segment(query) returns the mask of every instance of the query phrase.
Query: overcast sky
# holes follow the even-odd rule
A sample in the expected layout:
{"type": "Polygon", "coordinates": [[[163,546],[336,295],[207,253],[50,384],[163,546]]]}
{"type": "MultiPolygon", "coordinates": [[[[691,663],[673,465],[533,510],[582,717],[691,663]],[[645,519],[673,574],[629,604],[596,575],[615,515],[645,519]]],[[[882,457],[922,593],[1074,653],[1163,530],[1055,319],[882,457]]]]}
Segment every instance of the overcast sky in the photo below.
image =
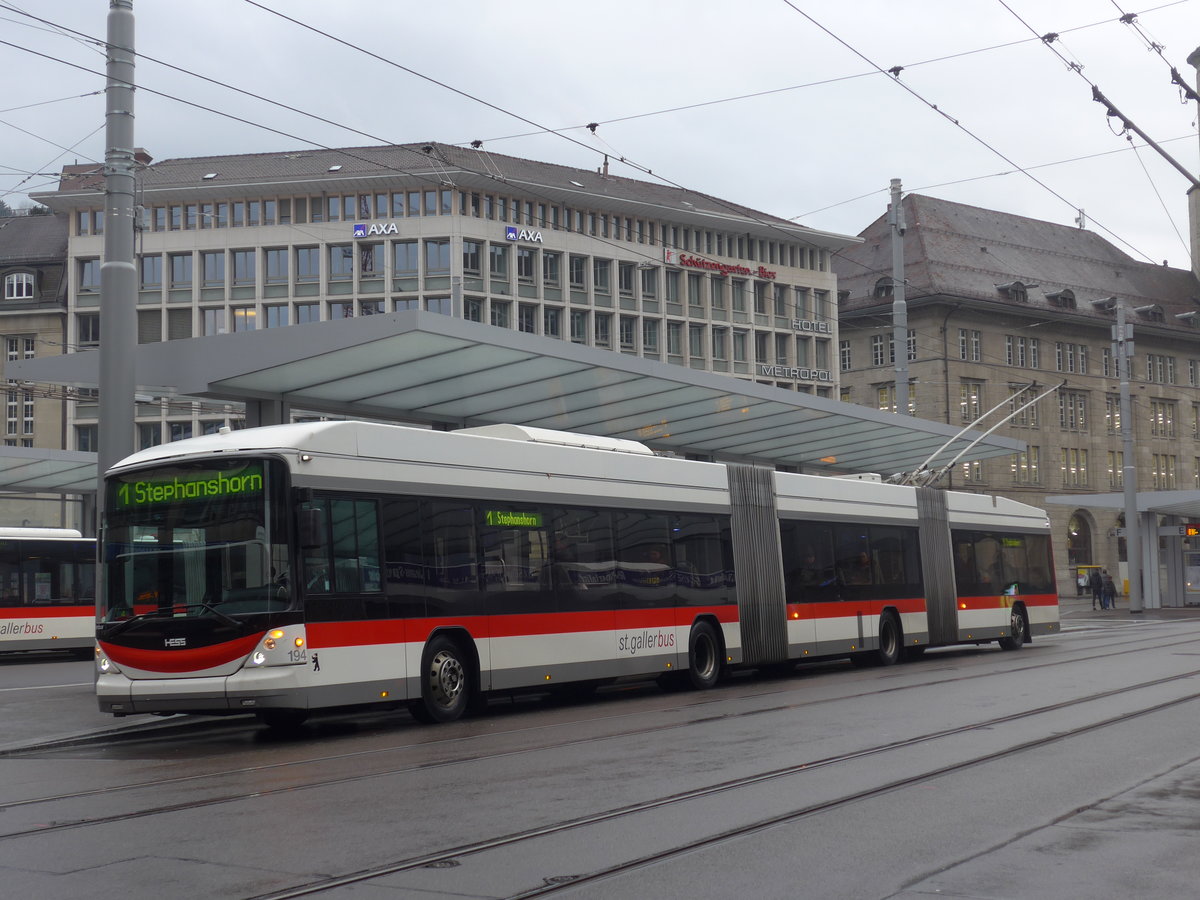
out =
{"type": "MultiPolygon", "coordinates": [[[[1185,60],[1200,44],[1200,0],[1147,0],[1137,7],[1124,0],[636,0],[438,0],[135,0],[137,66],[136,141],[157,159],[434,140],[460,144],[479,139],[492,152],[596,169],[608,153],[613,173],[674,183],[828,231],[855,235],[885,211],[891,178],[901,178],[905,190],[1073,226],[1081,208],[1088,225],[1138,259],[1187,268],[1186,178],[1136,136],[1132,144],[1092,97],[1092,84],[1194,176],[1200,172],[1197,108],[1170,82],[1172,65],[1194,89],[1197,73],[1185,60]],[[197,78],[201,75],[328,120],[323,122],[197,78]]],[[[16,9],[99,40],[105,36],[108,0],[0,0],[0,66],[7,89],[0,101],[0,194],[18,206],[64,164],[104,159],[103,52],[93,43],[53,30],[16,9]]]]}

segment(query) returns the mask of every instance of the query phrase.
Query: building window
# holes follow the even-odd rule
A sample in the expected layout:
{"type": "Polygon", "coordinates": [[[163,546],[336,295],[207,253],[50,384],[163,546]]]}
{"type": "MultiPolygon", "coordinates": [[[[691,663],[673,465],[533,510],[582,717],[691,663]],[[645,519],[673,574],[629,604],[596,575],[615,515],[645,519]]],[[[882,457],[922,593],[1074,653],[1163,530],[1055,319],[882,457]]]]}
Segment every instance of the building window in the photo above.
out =
{"type": "Polygon", "coordinates": [[[1146,363],[1146,380],[1155,383],[1176,384],[1175,367],[1175,358],[1158,354],[1147,354],[1146,363]]]}
{"type": "Polygon", "coordinates": [[[256,331],[257,315],[256,308],[252,307],[236,307],[231,310],[232,323],[234,332],[256,331]]]}
{"type": "Polygon", "coordinates": [[[79,260],[79,275],[78,288],[79,292],[98,292],[101,286],[100,260],[96,259],[79,260]]]}
{"type": "Polygon", "coordinates": [[[451,270],[450,255],[450,240],[426,240],[424,244],[425,248],[425,272],[426,276],[437,275],[449,275],[451,270]]]}
{"type": "Polygon", "coordinates": [[[570,340],[575,343],[587,344],[588,320],[588,315],[585,311],[573,310],[570,313],[570,340]]]}
{"type": "Polygon", "coordinates": [[[297,283],[305,283],[318,282],[320,277],[320,259],[318,247],[296,247],[295,252],[296,265],[295,270],[297,283]]]}
{"type": "Polygon", "coordinates": [[[232,251],[232,267],[233,285],[254,285],[256,280],[256,273],[255,269],[256,261],[256,250],[238,250],[232,251]]]}
{"type": "Polygon", "coordinates": [[[417,244],[414,240],[393,243],[393,277],[398,278],[415,278],[418,274],[419,261],[417,244]]]}
{"type": "Polygon", "coordinates": [[[303,324],[320,321],[320,304],[316,302],[295,303],[296,324],[303,324]]]}
{"type": "Polygon", "coordinates": [[[78,425],[75,427],[76,447],[77,450],[88,452],[98,452],[98,425],[92,425],[78,425]]]}
{"type": "Polygon", "coordinates": [[[463,270],[464,274],[478,276],[482,274],[481,263],[481,246],[480,242],[468,240],[463,241],[463,270]]]}
{"type": "Polygon", "coordinates": [[[611,261],[606,259],[593,259],[593,284],[595,292],[599,294],[611,294],[611,261]]]}
{"type": "Polygon", "coordinates": [[[288,251],[284,248],[264,250],[266,271],[265,276],[267,284],[286,284],[289,276],[288,269],[288,251]]]}
{"type": "Polygon", "coordinates": [[[1152,454],[1152,471],[1153,477],[1152,484],[1153,490],[1172,490],[1177,488],[1177,457],[1173,455],[1161,454],[1152,454]]]}
{"type": "Polygon", "coordinates": [[[30,273],[20,272],[7,275],[4,284],[4,300],[32,300],[35,295],[35,276],[30,273]]]}
{"type": "Polygon", "coordinates": [[[1085,487],[1089,484],[1088,471],[1088,450],[1077,448],[1063,448],[1062,469],[1063,487],[1085,487]]]}
{"type": "Polygon", "coordinates": [[[983,462],[976,460],[960,464],[960,471],[962,480],[967,483],[980,483],[984,482],[983,462]]]}
{"type": "Polygon", "coordinates": [[[170,279],[169,286],[173,289],[186,289],[191,287],[193,274],[193,254],[189,253],[182,254],[172,254],[168,256],[170,279]]]}
{"type": "Polygon", "coordinates": [[[1017,412],[1024,405],[1028,403],[1038,395],[1038,389],[1034,387],[1014,385],[1009,385],[1010,396],[1009,407],[1012,414],[1010,421],[1011,425],[1036,428],[1039,424],[1037,403],[1029,405],[1017,412]]]}
{"type": "Polygon", "coordinates": [[[983,399],[983,382],[961,381],[960,386],[960,407],[961,419],[965,424],[977,420],[982,413],[983,399]]]}
{"type": "Polygon", "coordinates": [[[1106,429],[1109,434],[1116,434],[1121,432],[1121,410],[1120,399],[1118,395],[1106,395],[1105,420],[1106,429]]]}
{"type": "Polygon", "coordinates": [[[1150,402],[1150,413],[1151,433],[1152,437],[1174,438],[1176,434],[1177,403],[1169,401],[1154,400],[1150,402]]]}
{"type": "Polygon", "coordinates": [[[77,342],[78,348],[97,347],[100,342],[100,317],[98,313],[77,314],[77,342]]]}
{"type": "Polygon", "coordinates": [[[503,328],[511,328],[511,303],[507,301],[493,300],[491,304],[490,313],[490,322],[492,326],[503,328]]]}
{"type": "Polygon", "coordinates": [[[656,299],[659,279],[659,269],[656,267],[650,267],[641,270],[641,292],[643,299],[651,300],[656,299]]]}
{"type": "Polygon", "coordinates": [[[270,305],[263,308],[264,320],[265,328],[286,327],[289,323],[289,308],[285,305],[270,305]]]}
{"type": "Polygon", "coordinates": [[[172,422],[168,423],[169,435],[169,441],[177,441],[191,438],[193,431],[191,422],[172,422]]]}
{"type": "Polygon", "coordinates": [[[1123,487],[1123,474],[1124,456],[1122,451],[1107,451],[1107,468],[1108,486],[1114,488],[1123,487]]]}
{"type": "Polygon", "coordinates": [[[667,303],[680,303],[680,272],[676,270],[667,270],[665,274],[665,293],[664,297],[667,303]]]}
{"type": "Polygon", "coordinates": [[[660,324],[658,320],[654,319],[644,319],[642,323],[642,351],[644,355],[657,356],[659,352],[659,332],[660,324]]]}
{"type": "MultiPolygon", "coordinates": [[[[958,329],[959,349],[959,359],[966,361],[979,362],[981,358],[981,332],[977,330],[958,329]]],[[[1006,336],[1006,340],[1011,344],[1012,336],[1006,336]]],[[[1009,346],[1009,355],[1011,361],[1011,346],[1009,346]]],[[[1013,364],[1010,360],[1009,365],[1013,364]]]]}
{"type": "Polygon", "coordinates": [[[581,290],[586,288],[586,257],[573,255],[569,257],[569,281],[570,287],[577,290],[581,290]]]}
{"type": "Polygon", "coordinates": [[[536,270],[537,251],[527,247],[518,247],[516,255],[517,278],[520,282],[528,284],[534,282],[536,270]]]}
{"type": "Polygon", "coordinates": [[[542,252],[542,259],[543,285],[549,287],[558,287],[561,283],[561,254],[554,252],[542,252]]]}
{"type": "Polygon", "coordinates": [[[520,332],[532,334],[536,333],[537,306],[533,304],[522,303],[518,305],[518,320],[517,325],[520,332]]]}
{"type": "Polygon", "coordinates": [[[849,340],[839,340],[839,353],[840,367],[841,371],[850,371],[852,367],[852,360],[851,345],[849,340]]]}
{"type": "Polygon", "coordinates": [[[226,332],[225,321],[225,310],[219,308],[202,310],[203,332],[204,336],[222,334],[226,332]]]}
{"type": "Polygon", "coordinates": [[[508,280],[508,255],[509,247],[505,245],[493,244],[489,246],[489,274],[492,279],[508,280]]]}
{"type": "Polygon", "coordinates": [[[330,282],[351,280],[353,276],[354,254],[352,245],[328,245],[329,272],[328,277],[330,282]]]}
{"type": "Polygon", "coordinates": [[[555,307],[543,307],[543,335],[548,337],[561,338],[561,310],[555,307]]]}
{"type": "Polygon", "coordinates": [[[163,268],[163,261],[161,255],[151,255],[139,257],[139,266],[140,284],[142,289],[157,289],[162,286],[163,268]]]}
{"type": "Polygon", "coordinates": [[[595,314],[595,346],[609,349],[612,345],[611,333],[612,315],[608,313],[598,313],[595,314]]]}
{"type": "Polygon", "coordinates": [[[618,287],[620,295],[624,297],[632,297],[634,292],[634,279],[635,265],[631,262],[618,262],[618,287]]]}
{"type": "Polygon", "coordinates": [[[1081,392],[1061,390],[1058,393],[1060,416],[1060,427],[1065,430],[1074,431],[1083,431],[1087,429],[1087,395],[1081,392]]]}
{"type": "Polygon", "coordinates": [[[1040,484],[1040,447],[1030,445],[1027,450],[1012,454],[1010,463],[1013,484],[1040,484]]]}
{"type": "Polygon", "coordinates": [[[329,320],[341,320],[355,317],[354,301],[334,301],[329,303],[329,320]]]}
{"type": "Polygon", "coordinates": [[[225,283],[225,251],[206,251],[201,253],[202,273],[202,284],[206,287],[223,287],[225,283]]]}

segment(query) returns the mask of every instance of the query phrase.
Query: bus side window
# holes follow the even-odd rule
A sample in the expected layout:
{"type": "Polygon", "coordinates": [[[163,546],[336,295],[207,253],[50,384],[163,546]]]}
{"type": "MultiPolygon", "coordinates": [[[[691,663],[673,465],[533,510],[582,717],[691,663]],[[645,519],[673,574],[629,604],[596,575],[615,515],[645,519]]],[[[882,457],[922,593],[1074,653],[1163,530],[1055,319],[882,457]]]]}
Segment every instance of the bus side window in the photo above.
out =
{"type": "Polygon", "coordinates": [[[299,508],[299,528],[303,566],[303,584],[307,592],[312,593],[328,592],[331,588],[329,545],[328,531],[326,522],[327,504],[325,500],[317,499],[306,503],[299,508]]]}

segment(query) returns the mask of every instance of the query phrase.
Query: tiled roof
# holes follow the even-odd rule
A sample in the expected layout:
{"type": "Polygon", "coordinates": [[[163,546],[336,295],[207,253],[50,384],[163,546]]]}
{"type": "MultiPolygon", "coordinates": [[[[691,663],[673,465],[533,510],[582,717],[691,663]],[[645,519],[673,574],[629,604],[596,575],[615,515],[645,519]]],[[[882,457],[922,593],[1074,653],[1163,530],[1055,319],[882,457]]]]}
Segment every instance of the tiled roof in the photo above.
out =
{"type": "MultiPolygon", "coordinates": [[[[1139,262],[1094,232],[911,193],[903,199],[906,228],[904,247],[907,300],[943,295],[1024,307],[1058,308],[1044,296],[1068,289],[1076,295],[1076,313],[1111,320],[1111,315],[1096,309],[1089,301],[1116,296],[1137,305],[1160,304],[1169,325],[1174,314],[1200,310],[1200,284],[1191,271],[1139,262]],[[1008,299],[998,286],[1018,281],[1030,287],[1026,304],[1008,299]]],[[[844,313],[881,304],[872,294],[876,281],[891,274],[891,230],[885,214],[861,233],[864,243],[841,252],[833,260],[843,298],[839,306],[844,313]]]]}
{"type": "Polygon", "coordinates": [[[65,216],[57,215],[0,217],[0,265],[53,262],[65,260],[67,253],[67,220],[65,216]]]}

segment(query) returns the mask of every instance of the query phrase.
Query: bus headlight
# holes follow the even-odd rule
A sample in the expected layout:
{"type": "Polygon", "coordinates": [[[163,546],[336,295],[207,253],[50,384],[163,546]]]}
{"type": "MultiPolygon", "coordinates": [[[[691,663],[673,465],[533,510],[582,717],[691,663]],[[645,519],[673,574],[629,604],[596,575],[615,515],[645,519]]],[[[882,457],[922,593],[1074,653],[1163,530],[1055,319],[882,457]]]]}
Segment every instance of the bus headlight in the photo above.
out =
{"type": "Polygon", "coordinates": [[[268,630],[263,636],[258,645],[245,661],[248,667],[260,667],[298,665],[307,663],[306,637],[304,628],[301,624],[268,630]]]}

